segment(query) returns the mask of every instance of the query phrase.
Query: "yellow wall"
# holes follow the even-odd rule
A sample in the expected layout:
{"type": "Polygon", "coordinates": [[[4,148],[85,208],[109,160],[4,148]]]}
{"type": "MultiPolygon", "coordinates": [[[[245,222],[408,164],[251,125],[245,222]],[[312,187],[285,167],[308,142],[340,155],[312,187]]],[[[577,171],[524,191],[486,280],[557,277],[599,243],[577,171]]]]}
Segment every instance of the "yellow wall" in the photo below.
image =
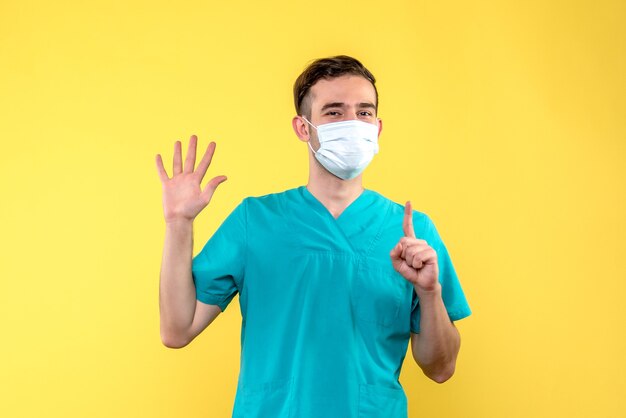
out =
{"type": "Polygon", "coordinates": [[[362,60],[378,78],[383,131],[380,152],[364,176],[366,185],[401,203],[410,198],[416,209],[430,214],[448,246],[474,315],[457,323],[463,337],[456,375],[442,386],[426,379],[408,356],[401,379],[409,397],[410,417],[626,417],[625,255],[626,211],[626,3],[622,1],[503,1],[215,2],[39,2],[13,0],[0,3],[0,222],[2,258],[0,264],[0,417],[230,417],[238,370],[240,317],[237,301],[189,346],[181,350],[165,349],[159,338],[158,285],[164,227],[155,155],[161,152],[170,175],[174,140],[182,140],[185,153],[190,134],[198,134],[200,147],[215,139],[219,147],[208,175],[226,174],[230,177],[195,223],[195,255],[227,214],[243,197],[283,190],[306,183],[306,146],[291,132],[292,82],[310,59],[345,52],[362,60]]]}

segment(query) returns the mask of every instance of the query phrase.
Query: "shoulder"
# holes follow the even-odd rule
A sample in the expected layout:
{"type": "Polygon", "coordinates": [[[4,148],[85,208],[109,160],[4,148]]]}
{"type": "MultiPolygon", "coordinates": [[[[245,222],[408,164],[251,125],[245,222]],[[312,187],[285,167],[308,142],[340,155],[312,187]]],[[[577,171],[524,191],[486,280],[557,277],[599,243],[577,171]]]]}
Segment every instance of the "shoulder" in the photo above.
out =
{"type": "Polygon", "coordinates": [[[277,204],[283,200],[293,198],[293,196],[299,193],[299,188],[292,188],[284,191],[267,194],[263,195],[253,196],[249,196],[243,199],[242,203],[249,207],[253,207],[270,206],[277,204]]]}
{"type": "Polygon", "coordinates": [[[289,206],[289,202],[296,201],[302,195],[299,187],[278,192],[263,195],[251,196],[245,197],[239,206],[244,210],[248,219],[254,219],[258,217],[264,218],[267,216],[278,216],[284,212],[284,208],[289,206]]]}
{"type": "MultiPolygon", "coordinates": [[[[388,214],[386,220],[388,227],[397,230],[402,231],[404,218],[405,202],[400,203],[390,199],[375,191],[368,191],[371,193],[382,202],[385,202],[388,207],[388,214]]],[[[429,215],[422,211],[415,209],[416,202],[412,201],[413,209],[413,228],[417,237],[421,239],[424,239],[429,242],[433,241],[433,235],[434,225],[429,215]]]]}
{"type": "MultiPolygon", "coordinates": [[[[398,219],[402,221],[404,217],[405,203],[399,203],[388,198],[377,192],[372,190],[368,190],[368,192],[374,195],[378,199],[385,202],[389,205],[390,217],[393,219],[398,219]]],[[[417,232],[418,227],[426,229],[430,228],[432,224],[432,220],[426,213],[421,211],[414,208],[413,211],[413,221],[414,227],[417,232]]]]}

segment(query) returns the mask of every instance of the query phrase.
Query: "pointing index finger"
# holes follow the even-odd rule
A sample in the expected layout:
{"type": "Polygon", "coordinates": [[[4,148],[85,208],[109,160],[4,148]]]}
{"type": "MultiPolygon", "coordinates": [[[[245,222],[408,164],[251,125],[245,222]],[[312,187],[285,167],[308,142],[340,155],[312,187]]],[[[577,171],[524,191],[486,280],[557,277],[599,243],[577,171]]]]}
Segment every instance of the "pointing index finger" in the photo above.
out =
{"type": "Polygon", "coordinates": [[[412,206],[410,201],[407,201],[405,205],[405,210],[404,214],[403,227],[404,235],[407,237],[416,238],[413,225],[412,210],[412,206]]]}

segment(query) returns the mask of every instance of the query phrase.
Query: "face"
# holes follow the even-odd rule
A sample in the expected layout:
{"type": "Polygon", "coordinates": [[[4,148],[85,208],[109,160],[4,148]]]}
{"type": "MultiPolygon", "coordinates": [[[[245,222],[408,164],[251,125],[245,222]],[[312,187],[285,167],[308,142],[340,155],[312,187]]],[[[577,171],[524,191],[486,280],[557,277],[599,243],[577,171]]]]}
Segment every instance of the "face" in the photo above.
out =
{"type": "MultiPolygon", "coordinates": [[[[376,93],[370,81],[360,76],[350,75],[346,75],[330,79],[320,79],[309,89],[309,100],[311,111],[310,122],[316,126],[329,123],[356,119],[379,126],[379,135],[383,124],[377,117],[376,100],[376,93]]],[[[301,140],[306,141],[310,140],[312,148],[316,150],[320,147],[316,130],[303,120],[300,116],[296,116],[293,121],[294,129],[301,140]]]]}

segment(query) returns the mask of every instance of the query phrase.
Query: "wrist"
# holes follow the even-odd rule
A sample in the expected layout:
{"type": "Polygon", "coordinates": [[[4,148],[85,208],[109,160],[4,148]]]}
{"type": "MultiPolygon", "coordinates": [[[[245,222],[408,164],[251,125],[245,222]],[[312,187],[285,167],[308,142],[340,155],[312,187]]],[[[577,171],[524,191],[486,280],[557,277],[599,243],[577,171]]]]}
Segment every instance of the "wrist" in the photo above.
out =
{"type": "Polygon", "coordinates": [[[182,229],[187,229],[191,228],[193,224],[193,220],[192,219],[182,218],[171,218],[173,219],[168,219],[165,221],[166,227],[166,229],[171,229],[175,230],[182,229]]]}
{"type": "Polygon", "coordinates": [[[422,288],[418,285],[414,285],[415,291],[421,301],[425,299],[433,299],[440,298],[442,291],[441,284],[437,281],[434,286],[427,288],[422,288]]]}

